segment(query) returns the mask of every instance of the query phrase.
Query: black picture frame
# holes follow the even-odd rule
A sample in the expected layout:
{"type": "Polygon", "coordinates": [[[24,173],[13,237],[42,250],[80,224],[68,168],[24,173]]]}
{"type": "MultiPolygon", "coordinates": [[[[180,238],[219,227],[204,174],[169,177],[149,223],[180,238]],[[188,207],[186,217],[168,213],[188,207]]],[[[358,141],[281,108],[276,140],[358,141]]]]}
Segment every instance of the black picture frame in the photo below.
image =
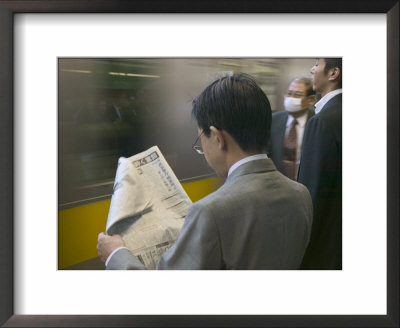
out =
{"type": "Polygon", "coordinates": [[[399,327],[399,193],[399,91],[399,1],[391,0],[374,1],[370,0],[311,0],[307,1],[295,0],[274,0],[270,1],[250,0],[210,0],[196,1],[174,0],[98,0],[90,1],[68,0],[42,0],[36,1],[0,0],[0,151],[0,282],[0,324],[6,327],[145,327],[154,326],[195,327],[199,326],[296,327],[399,327]],[[385,13],[387,17],[387,315],[300,315],[284,316],[280,315],[230,316],[216,315],[210,316],[164,315],[160,316],[148,315],[131,316],[97,315],[14,315],[13,226],[14,205],[13,168],[14,141],[13,98],[13,19],[15,13],[385,13]]]}

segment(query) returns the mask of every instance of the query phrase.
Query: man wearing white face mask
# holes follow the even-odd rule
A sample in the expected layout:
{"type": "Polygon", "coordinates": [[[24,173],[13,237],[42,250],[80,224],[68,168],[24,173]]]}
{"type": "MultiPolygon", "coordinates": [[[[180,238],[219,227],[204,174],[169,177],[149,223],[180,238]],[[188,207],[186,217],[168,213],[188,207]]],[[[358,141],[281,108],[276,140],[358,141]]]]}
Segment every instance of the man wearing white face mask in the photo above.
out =
{"type": "Polygon", "coordinates": [[[307,121],[314,115],[314,111],[310,109],[314,104],[316,100],[316,96],[313,87],[312,80],[308,78],[295,78],[290,83],[287,91],[285,95],[284,104],[285,111],[274,113],[272,119],[270,143],[268,150],[268,155],[273,161],[278,170],[291,179],[296,180],[301,156],[301,148],[304,131],[307,121]]]}

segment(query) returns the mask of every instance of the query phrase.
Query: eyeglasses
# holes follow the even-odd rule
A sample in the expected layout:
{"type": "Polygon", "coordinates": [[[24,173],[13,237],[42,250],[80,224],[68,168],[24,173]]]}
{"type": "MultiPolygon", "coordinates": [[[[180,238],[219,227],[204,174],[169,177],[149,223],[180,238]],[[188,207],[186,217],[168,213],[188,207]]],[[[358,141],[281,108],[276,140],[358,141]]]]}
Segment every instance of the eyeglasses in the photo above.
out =
{"type": "Polygon", "coordinates": [[[201,146],[197,145],[196,144],[200,138],[204,131],[204,129],[199,136],[198,136],[196,140],[192,146],[192,149],[197,153],[201,155],[204,155],[204,152],[201,146]]]}
{"type": "Polygon", "coordinates": [[[298,98],[302,98],[306,96],[305,94],[297,92],[287,91],[285,95],[288,97],[298,98]]]}

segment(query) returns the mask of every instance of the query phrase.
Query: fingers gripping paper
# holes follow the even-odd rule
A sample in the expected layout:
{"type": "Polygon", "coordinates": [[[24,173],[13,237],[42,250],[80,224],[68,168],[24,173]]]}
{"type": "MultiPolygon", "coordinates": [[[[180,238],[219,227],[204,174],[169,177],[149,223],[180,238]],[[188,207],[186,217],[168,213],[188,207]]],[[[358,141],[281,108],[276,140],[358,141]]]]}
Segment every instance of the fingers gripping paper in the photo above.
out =
{"type": "Polygon", "coordinates": [[[118,165],[106,227],[107,234],[120,234],[126,245],[145,265],[149,269],[154,269],[160,257],[167,249],[171,247],[178,237],[191,201],[187,195],[157,146],[155,146],[143,152],[128,158],[119,158],[118,165]]]}

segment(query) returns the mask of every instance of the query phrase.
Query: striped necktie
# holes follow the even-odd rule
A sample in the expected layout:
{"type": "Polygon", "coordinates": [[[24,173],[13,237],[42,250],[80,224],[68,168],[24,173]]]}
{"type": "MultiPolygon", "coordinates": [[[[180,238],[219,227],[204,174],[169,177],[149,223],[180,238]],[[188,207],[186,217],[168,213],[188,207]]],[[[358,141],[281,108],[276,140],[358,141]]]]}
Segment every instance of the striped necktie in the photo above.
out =
{"type": "Polygon", "coordinates": [[[286,136],[284,142],[284,150],[282,166],[282,173],[286,176],[293,180],[296,180],[296,165],[297,143],[297,135],[296,126],[298,123],[296,119],[294,119],[291,124],[288,132],[286,136]]]}

